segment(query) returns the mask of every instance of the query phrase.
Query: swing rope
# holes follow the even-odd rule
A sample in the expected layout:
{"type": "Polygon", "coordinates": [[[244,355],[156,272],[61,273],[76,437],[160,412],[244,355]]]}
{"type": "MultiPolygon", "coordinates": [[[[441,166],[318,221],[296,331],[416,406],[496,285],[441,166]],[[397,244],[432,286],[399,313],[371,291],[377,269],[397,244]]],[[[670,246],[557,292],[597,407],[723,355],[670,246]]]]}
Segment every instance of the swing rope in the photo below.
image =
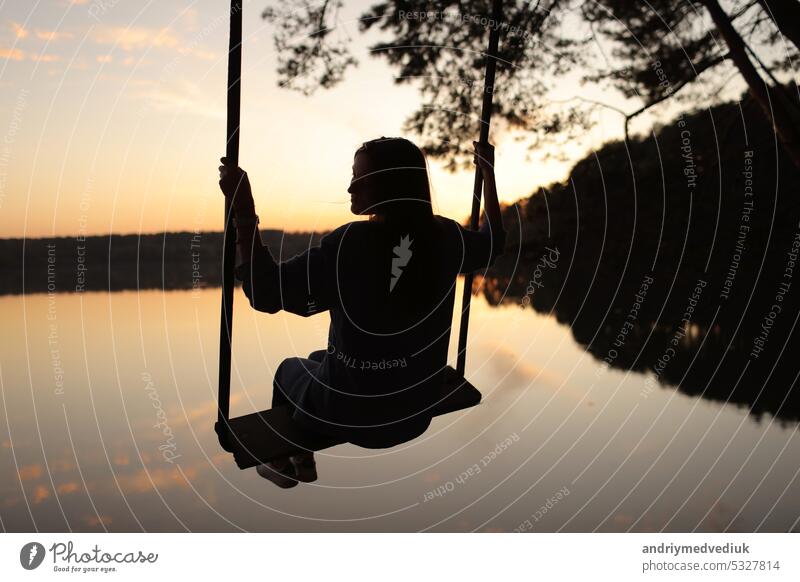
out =
{"type": "MultiPolygon", "coordinates": [[[[215,427],[221,446],[230,452],[229,434],[231,363],[234,287],[234,264],[236,259],[235,232],[232,222],[232,200],[225,196],[222,268],[222,287],[218,387],[218,418],[215,427]]],[[[238,166],[239,160],[239,138],[241,87],[242,10],[241,0],[231,0],[230,17],[230,31],[228,61],[227,102],[227,128],[226,157],[232,163],[238,166]]]]}
{"type": "MultiPolygon", "coordinates": [[[[490,32],[485,74],[479,138],[479,143],[484,144],[488,143],[492,105],[499,38],[499,24],[501,20],[502,0],[493,0],[492,11],[492,20],[494,25],[490,32]]],[[[469,320],[474,273],[470,272],[465,275],[462,299],[462,310],[460,324],[456,371],[463,377],[465,373],[466,355],[469,320]]],[[[470,226],[472,230],[478,230],[483,184],[482,174],[480,168],[476,166],[474,181],[470,226]]]]}

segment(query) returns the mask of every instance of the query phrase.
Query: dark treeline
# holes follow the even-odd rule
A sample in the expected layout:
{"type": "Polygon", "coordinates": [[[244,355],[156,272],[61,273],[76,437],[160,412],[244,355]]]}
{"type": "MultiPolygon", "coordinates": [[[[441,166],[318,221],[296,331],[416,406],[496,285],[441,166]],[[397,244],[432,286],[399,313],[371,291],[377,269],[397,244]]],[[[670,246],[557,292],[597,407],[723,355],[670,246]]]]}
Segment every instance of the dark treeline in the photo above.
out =
{"type": "MultiPolygon", "coordinates": [[[[15,294],[24,293],[141,289],[187,289],[221,285],[222,232],[176,232],[159,234],[94,236],[82,238],[70,237],[27,239],[0,239],[0,294],[15,294]]],[[[261,235],[277,259],[285,260],[303,252],[310,246],[317,246],[323,233],[286,233],[276,230],[264,230],[261,235]]]]}
{"type": "Polygon", "coordinates": [[[751,99],[677,117],[648,137],[609,144],[577,163],[566,183],[553,185],[504,210],[510,237],[508,250],[491,271],[482,290],[491,304],[516,304],[549,313],[570,327],[575,339],[593,355],[615,368],[647,372],[655,383],[676,385],[685,393],[747,406],[757,416],[766,411],[784,420],[800,420],[798,329],[794,329],[798,314],[800,226],[800,178],[751,99]]]}

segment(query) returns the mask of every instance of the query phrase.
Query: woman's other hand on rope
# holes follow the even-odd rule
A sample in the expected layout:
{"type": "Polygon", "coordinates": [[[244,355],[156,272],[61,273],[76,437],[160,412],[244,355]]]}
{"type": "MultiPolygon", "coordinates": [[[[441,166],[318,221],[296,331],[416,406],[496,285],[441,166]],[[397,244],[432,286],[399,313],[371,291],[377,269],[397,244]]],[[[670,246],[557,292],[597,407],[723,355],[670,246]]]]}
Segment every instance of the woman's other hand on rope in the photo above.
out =
{"type": "Polygon", "coordinates": [[[222,164],[219,168],[220,176],[219,185],[224,195],[231,198],[234,212],[237,217],[249,217],[255,215],[255,210],[252,192],[247,173],[224,157],[220,158],[222,164]]]}
{"type": "Polygon", "coordinates": [[[494,166],[495,164],[495,155],[494,146],[489,143],[480,143],[475,141],[473,142],[475,149],[474,162],[482,172],[483,182],[484,209],[490,228],[496,233],[504,230],[502,220],[502,214],[500,210],[497,191],[494,166]]]}
{"type": "Polygon", "coordinates": [[[480,169],[484,178],[494,175],[494,146],[489,143],[481,143],[473,140],[474,149],[474,162],[480,169]]]}

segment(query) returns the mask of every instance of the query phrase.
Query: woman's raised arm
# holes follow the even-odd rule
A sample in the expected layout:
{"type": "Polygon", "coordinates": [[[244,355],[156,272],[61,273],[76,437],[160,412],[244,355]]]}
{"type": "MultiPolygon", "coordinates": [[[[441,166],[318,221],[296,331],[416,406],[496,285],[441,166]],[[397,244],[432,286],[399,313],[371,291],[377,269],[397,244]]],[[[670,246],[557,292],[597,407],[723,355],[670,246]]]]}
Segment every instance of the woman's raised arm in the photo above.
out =
{"type": "Polygon", "coordinates": [[[319,247],[310,247],[305,252],[286,261],[276,262],[268,247],[262,242],[250,184],[246,173],[237,166],[226,163],[226,158],[221,158],[224,166],[220,166],[220,186],[224,194],[231,197],[236,231],[239,258],[235,272],[252,307],[259,311],[274,313],[283,310],[306,317],[327,309],[336,304],[334,259],[337,246],[327,236],[323,238],[319,247]]]}
{"type": "Polygon", "coordinates": [[[234,217],[234,223],[236,230],[236,237],[239,259],[237,265],[252,261],[253,254],[260,251],[262,244],[258,228],[258,217],[255,211],[253,196],[247,173],[223,157],[219,160],[224,164],[219,167],[220,175],[219,185],[224,195],[231,198],[234,217]]]}
{"type": "Polygon", "coordinates": [[[498,199],[494,168],[494,145],[487,143],[473,142],[475,149],[474,163],[480,168],[483,180],[484,206],[484,211],[486,219],[492,232],[500,232],[504,231],[498,199]]]}

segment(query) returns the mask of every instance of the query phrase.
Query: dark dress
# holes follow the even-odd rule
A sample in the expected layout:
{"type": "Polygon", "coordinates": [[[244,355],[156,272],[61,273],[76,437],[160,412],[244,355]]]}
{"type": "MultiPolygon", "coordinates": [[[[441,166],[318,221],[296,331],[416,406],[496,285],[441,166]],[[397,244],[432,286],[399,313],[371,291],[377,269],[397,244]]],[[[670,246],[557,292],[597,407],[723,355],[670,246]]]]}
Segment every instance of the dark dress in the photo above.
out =
{"type": "Polygon", "coordinates": [[[274,381],[273,406],[293,405],[293,418],[305,428],[370,448],[390,447],[421,435],[431,423],[433,407],[439,398],[447,358],[457,274],[487,268],[503,250],[506,232],[483,225],[477,232],[466,229],[451,219],[436,215],[409,221],[358,221],[345,224],[323,237],[320,245],[278,265],[267,248],[257,242],[250,260],[235,270],[253,309],[273,313],[282,309],[306,317],[328,309],[331,318],[327,349],[314,352],[307,358],[288,358],[278,367],[274,381]]]}

